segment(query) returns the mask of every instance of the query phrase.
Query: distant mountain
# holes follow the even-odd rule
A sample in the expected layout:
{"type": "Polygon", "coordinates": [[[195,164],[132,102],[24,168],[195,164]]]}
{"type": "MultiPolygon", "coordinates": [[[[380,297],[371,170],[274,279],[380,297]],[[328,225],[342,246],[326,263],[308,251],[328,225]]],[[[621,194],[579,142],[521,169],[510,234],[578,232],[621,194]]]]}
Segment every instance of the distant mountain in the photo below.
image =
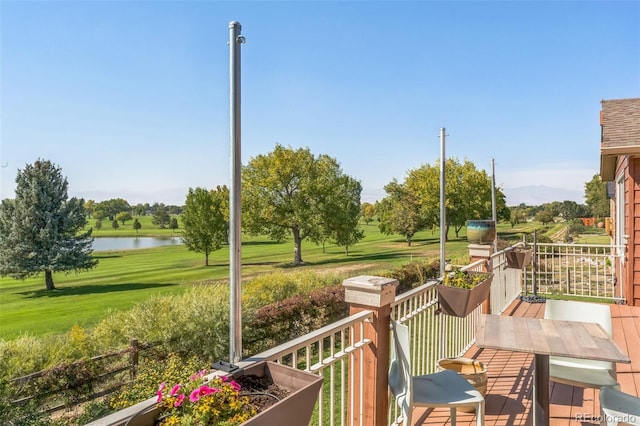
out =
{"type": "Polygon", "coordinates": [[[516,206],[522,203],[531,206],[536,206],[556,201],[573,201],[579,204],[585,204],[584,195],[584,191],[559,188],[553,188],[545,186],[527,186],[515,188],[504,188],[502,190],[506,197],[507,206],[516,206]]]}

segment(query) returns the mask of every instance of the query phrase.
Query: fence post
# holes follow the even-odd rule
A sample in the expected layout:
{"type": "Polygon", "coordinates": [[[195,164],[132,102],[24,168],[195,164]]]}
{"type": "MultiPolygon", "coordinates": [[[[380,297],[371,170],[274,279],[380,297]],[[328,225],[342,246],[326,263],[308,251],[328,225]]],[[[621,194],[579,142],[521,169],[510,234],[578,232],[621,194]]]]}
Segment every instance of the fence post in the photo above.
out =
{"type": "Polygon", "coordinates": [[[131,351],[129,356],[130,366],[130,380],[134,380],[137,374],[137,368],[139,360],[139,340],[134,338],[130,340],[130,347],[131,351]]]}
{"type": "Polygon", "coordinates": [[[364,325],[364,336],[359,336],[360,329],[355,330],[355,339],[362,337],[371,341],[371,345],[365,345],[363,352],[355,351],[353,356],[350,360],[349,373],[349,382],[354,385],[349,387],[350,399],[353,403],[349,408],[349,424],[356,426],[382,426],[388,424],[388,375],[390,351],[390,320],[391,304],[395,299],[395,294],[398,281],[394,279],[374,276],[358,276],[342,281],[345,288],[345,301],[350,304],[350,315],[366,310],[373,311],[373,321],[364,325]],[[361,362],[363,366],[362,375],[359,367],[361,362]]]}
{"type": "MultiPolygon", "coordinates": [[[[492,272],[493,270],[492,260],[493,250],[493,246],[486,244],[469,244],[468,247],[469,251],[469,255],[471,259],[471,264],[479,260],[484,260],[483,271],[486,272],[492,272]]],[[[492,313],[491,310],[490,295],[482,304],[483,308],[483,312],[488,314],[492,313]]]]}

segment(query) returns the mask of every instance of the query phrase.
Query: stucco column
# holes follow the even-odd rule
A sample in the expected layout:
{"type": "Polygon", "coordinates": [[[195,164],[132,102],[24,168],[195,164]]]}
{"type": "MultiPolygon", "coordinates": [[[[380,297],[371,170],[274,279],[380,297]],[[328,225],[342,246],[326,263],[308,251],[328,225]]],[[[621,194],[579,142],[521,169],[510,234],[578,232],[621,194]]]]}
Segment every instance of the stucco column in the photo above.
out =
{"type": "MultiPolygon", "coordinates": [[[[469,255],[471,259],[471,264],[479,260],[484,260],[483,265],[483,272],[492,272],[492,262],[491,257],[494,252],[493,246],[486,244],[469,244],[468,247],[469,251],[469,255]]],[[[482,304],[483,308],[483,313],[491,314],[490,293],[489,296],[482,304]]]]}
{"type": "Polygon", "coordinates": [[[365,346],[362,352],[354,351],[353,363],[349,366],[349,382],[355,385],[349,388],[350,396],[354,399],[353,411],[348,413],[349,418],[348,423],[353,419],[353,425],[366,426],[382,426],[388,424],[388,375],[390,351],[390,318],[391,304],[394,300],[398,281],[394,279],[374,276],[358,276],[342,281],[345,288],[345,301],[350,304],[350,315],[366,310],[373,311],[373,321],[364,325],[364,336],[359,336],[360,331],[356,329],[356,339],[363,337],[370,340],[371,344],[365,346]],[[361,372],[359,367],[361,359],[363,361],[362,382],[362,389],[360,389],[361,372]],[[362,403],[362,414],[360,414],[360,407],[362,403]],[[359,398],[362,392],[362,400],[359,398]]]}

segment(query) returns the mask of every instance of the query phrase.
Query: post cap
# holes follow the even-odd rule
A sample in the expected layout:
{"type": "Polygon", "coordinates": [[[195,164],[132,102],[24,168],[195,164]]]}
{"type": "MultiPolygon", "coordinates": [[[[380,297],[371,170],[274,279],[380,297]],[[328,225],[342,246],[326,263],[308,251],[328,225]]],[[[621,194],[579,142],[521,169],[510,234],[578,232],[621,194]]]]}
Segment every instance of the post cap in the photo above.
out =
{"type": "Polygon", "coordinates": [[[346,279],[342,282],[345,289],[345,302],[371,307],[380,307],[391,304],[395,299],[395,290],[398,285],[398,280],[392,278],[364,275],[346,279]]]}

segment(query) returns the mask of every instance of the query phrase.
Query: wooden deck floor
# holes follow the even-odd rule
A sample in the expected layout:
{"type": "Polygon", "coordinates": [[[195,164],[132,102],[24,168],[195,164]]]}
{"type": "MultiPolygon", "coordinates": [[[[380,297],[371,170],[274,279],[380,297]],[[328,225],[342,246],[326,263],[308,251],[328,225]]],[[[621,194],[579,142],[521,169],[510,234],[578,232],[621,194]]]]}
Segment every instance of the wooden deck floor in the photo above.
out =
{"type": "MultiPolygon", "coordinates": [[[[532,426],[531,400],[533,375],[533,355],[472,347],[466,356],[478,359],[488,366],[485,425],[516,426],[532,426]]],[[[640,395],[640,307],[632,307],[620,305],[611,305],[614,339],[619,346],[632,360],[632,364],[617,364],[617,376],[622,391],[635,395],[640,395]]],[[[552,382],[550,398],[550,426],[578,425],[583,426],[600,424],[598,419],[599,413],[598,390],[578,388],[552,382]]],[[[414,415],[414,425],[450,425],[449,409],[430,409],[416,408],[414,415]]],[[[530,317],[542,317],[544,313],[544,304],[515,301],[503,315],[530,317]]],[[[467,426],[477,425],[475,415],[458,412],[458,425],[467,426]]]]}

